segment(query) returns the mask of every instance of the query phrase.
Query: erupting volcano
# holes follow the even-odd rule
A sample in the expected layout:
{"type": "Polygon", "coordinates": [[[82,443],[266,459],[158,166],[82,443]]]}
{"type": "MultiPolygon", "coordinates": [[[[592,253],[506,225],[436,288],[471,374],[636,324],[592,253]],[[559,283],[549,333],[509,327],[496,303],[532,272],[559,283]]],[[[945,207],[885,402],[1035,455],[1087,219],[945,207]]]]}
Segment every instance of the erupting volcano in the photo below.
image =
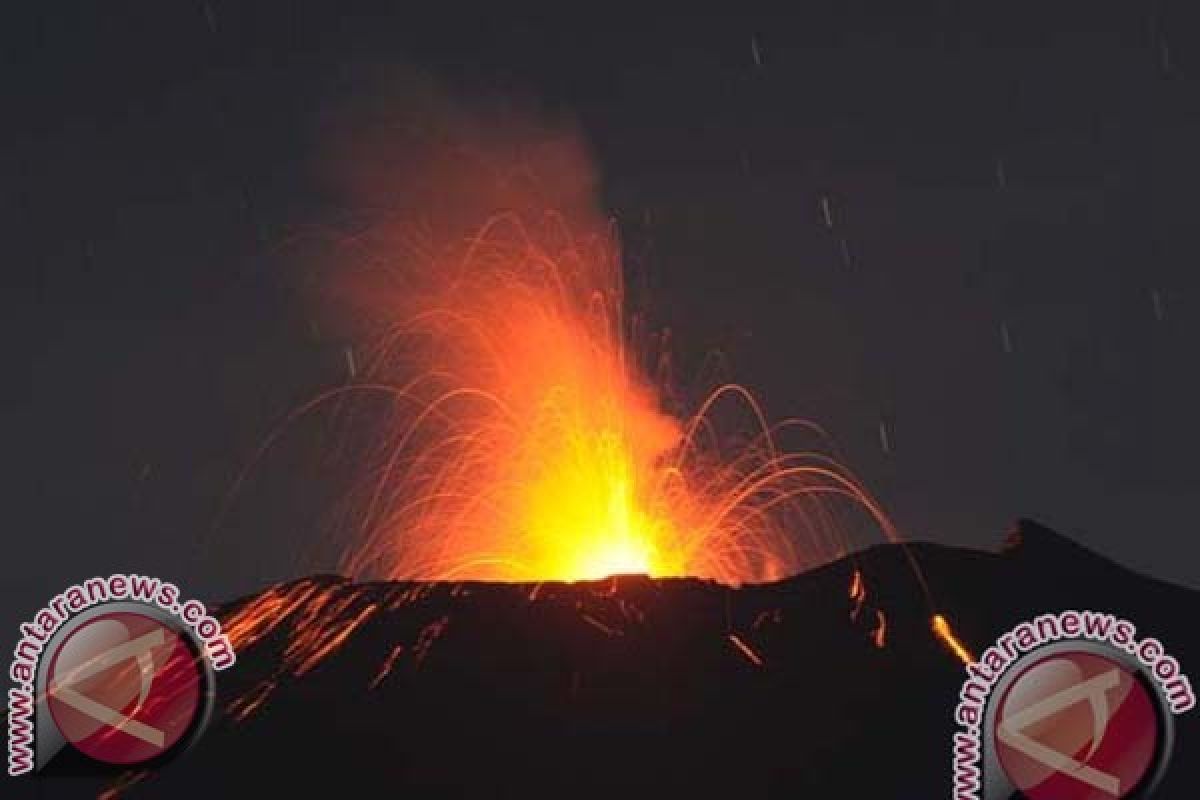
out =
{"type": "Polygon", "coordinates": [[[420,580],[575,581],[623,573],[710,578],[729,585],[774,580],[843,555],[855,524],[872,524],[888,538],[895,536],[885,515],[856,478],[829,455],[829,442],[819,427],[796,419],[772,426],[747,388],[717,383],[683,412],[663,336],[646,335],[645,318],[628,310],[617,228],[595,210],[588,159],[573,138],[524,132],[517,161],[500,146],[438,147],[419,177],[406,165],[406,185],[435,187],[429,208],[372,220],[365,230],[340,240],[331,279],[340,296],[350,296],[360,320],[351,384],[325,394],[304,411],[350,395],[373,409],[358,420],[372,427],[342,570],[354,576],[420,580]]]}
{"type": "Polygon", "coordinates": [[[535,232],[512,215],[495,218],[448,263],[432,262],[427,269],[440,280],[427,293],[377,292],[379,302],[402,309],[415,302],[417,311],[399,317],[372,353],[360,386],[393,394],[396,418],[385,430],[361,524],[365,545],[354,549],[346,565],[351,574],[380,573],[393,578],[529,581],[594,579],[617,573],[706,577],[733,584],[777,578],[838,554],[840,530],[828,497],[846,497],[868,511],[886,531],[886,520],[852,476],[820,454],[780,452],[750,393],[735,384],[716,389],[693,418],[680,421],[660,411],[661,400],[626,343],[617,245],[607,239],[573,240],[559,217],[547,216],[535,232]],[[708,413],[720,403],[742,403],[758,429],[729,453],[708,413]],[[410,374],[414,357],[426,366],[401,384],[390,379],[410,374]]]}

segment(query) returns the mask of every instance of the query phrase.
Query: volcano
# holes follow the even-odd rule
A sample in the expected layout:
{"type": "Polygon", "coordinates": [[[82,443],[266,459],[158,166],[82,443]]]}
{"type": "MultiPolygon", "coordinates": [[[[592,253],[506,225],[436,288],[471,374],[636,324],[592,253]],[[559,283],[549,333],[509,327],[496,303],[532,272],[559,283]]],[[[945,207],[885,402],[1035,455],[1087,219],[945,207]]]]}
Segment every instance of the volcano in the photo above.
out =
{"type": "MultiPolygon", "coordinates": [[[[119,791],[137,797],[303,797],[339,792],[407,797],[845,797],[924,798],[948,795],[954,706],[964,677],[964,663],[931,630],[931,614],[943,613],[966,648],[976,653],[1015,624],[1047,611],[1094,608],[1125,616],[1162,641],[1186,668],[1200,663],[1200,593],[1134,574],[1033,522],[1021,521],[997,552],[980,552],[927,544],[881,545],[784,581],[734,588],[699,580],[618,576],[597,582],[536,584],[351,582],[332,576],[307,577],[231,603],[221,610],[228,631],[241,642],[236,666],[220,675],[215,717],[198,745],[157,772],[124,775],[119,791]],[[910,562],[919,563],[930,592],[923,591],[910,562]]],[[[1157,797],[1191,798],[1200,779],[1200,717],[1179,716],[1175,755],[1157,797]]],[[[108,784],[60,774],[39,779],[42,796],[78,796],[82,788],[103,792],[108,784]]]]}

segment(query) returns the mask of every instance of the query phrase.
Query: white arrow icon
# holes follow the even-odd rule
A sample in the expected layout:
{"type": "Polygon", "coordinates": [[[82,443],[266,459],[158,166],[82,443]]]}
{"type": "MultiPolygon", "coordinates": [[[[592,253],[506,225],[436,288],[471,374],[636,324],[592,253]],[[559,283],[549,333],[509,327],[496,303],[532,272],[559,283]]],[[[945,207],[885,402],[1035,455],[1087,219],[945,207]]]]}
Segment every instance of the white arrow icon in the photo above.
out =
{"type": "Polygon", "coordinates": [[[131,659],[137,659],[140,683],[136,708],[141,706],[148,694],[153,678],[153,663],[150,651],[164,643],[164,631],[160,628],[98,654],[60,678],[56,676],[48,690],[48,694],[85,715],[115,729],[123,731],[161,749],[165,742],[165,732],[137,720],[78,692],[72,687],[98,673],[131,659]]]}
{"type": "Polygon", "coordinates": [[[1062,774],[1067,775],[1115,797],[1120,795],[1120,782],[1118,777],[1099,770],[1085,763],[1096,751],[1104,737],[1109,716],[1107,692],[1117,687],[1120,682],[1119,669],[1112,670],[1062,690],[1004,718],[996,731],[998,738],[1008,746],[1062,774]],[[1093,716],[1093,731],[1091,745],[1083,761],[1054,749],[1028,736],[1023,732],[1030,726],[1085,700],[1089,702],[1093,716]]]}

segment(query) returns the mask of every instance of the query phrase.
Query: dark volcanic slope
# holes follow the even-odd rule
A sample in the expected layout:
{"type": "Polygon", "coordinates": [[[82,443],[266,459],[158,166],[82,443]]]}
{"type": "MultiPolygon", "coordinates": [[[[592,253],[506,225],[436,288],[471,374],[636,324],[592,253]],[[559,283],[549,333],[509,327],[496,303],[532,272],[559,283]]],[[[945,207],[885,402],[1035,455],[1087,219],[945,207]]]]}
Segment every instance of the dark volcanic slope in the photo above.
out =
{"type": "MultiPolygon", "coordinates": [[[[780,583],[733,590],[700,581],[621,578],[592,584],[496,585],[350,584],[334,578],[309,578],[233,604],[223,614],[244,641],[236,667],[220,676],[218,715],[195,750],[128,789],[132,796],[310,796],[331,790],[401,797],[759,796],[932,798],[949,795],[949,746],[962,666],[930,632],[931,607],[899,547],[883,546],[780,583]],[[848,593],[855,569],[862,572],[868,597],[856,615],[848,593]],[[254,611],[277,626],[269,630],[247,623],[254,611]]],[[[1014,624],[1044,611],[1089,608],[1120,613],[1162,639],[1188,670],[1200,666],[1199,595],[1127,571],[1027,521],[998,555],[914,544],[910,549],[927,577],[933,601],[976,652],[1014,624]]],[[[1195,712],[1180,719],[1178,750],[1160,798],[1191,798],[1200,780],[1200,733],[1195,712]]],[[[42,780],[48,797],[68,788],[59,778],[42,780]]]]}

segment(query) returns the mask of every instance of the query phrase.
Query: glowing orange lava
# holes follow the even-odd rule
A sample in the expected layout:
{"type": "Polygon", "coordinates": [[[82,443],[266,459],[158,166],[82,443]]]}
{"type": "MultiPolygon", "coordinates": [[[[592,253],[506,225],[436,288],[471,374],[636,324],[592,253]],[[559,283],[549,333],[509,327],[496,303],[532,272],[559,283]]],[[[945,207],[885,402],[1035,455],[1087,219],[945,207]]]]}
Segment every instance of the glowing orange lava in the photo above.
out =
{"type": "MultiPolygon", "coordinates": [[[[610,234],[574,239],[563,220],[551,214],[530,227],[519,215],[498,215],[462,247],[424,262],[414,281],[411,264],[378,274],[368,294],[373,309],[395,308],[358,378],[362,388],[383,391],[395,398],[394,415],[383,427],[359,526],[361,538],[343,565],[352,574],[414,579],[531,581],[596,579],[618,573],[706,577],[730,584],[777,579],[844,553],[846,529],[837,516],[849,502],[891,534],[883,514],[849,473],[820,452],[781,452],[752,395],[737,385],[720,386],[685,422],[663,413],[658,389],[645,376],[640,357],[628,347],[619,248],[610,234]],[[720,434],[715,411],[743,425],[731,437],[720,434]]],[[[783,426],[820,435],[814,427],[793,422],[783,426]]]]}
{"type": "Polygon", "coordinates": [[[967,648],[955,634],[945,616],[941,614],[935,614],[931,620],[931,627],[934,633],[956,657],[966,665],[974,663],[976,659],[967,648]]]}
{"type": "Polygon", "coordinates": [[[391,126],[376,149],[365,134],[355,134],[335,171],[370,215],[370,225],[334,237],[328,284],[319,279],[323,297],[345,299],[354,347],[345,354],[351,381],[299,408],[259,451],[265,452],[291,420],[330,406],[347,423],[361,482],[346,506],[342,571],[356,578],[521,581],[598,579],[616,573],[703,577],[733,585],[779,579],[847,553],[863,525],[894,540],[891,524],[857,479],[831,457],[824,432],[798,419],[771,426],[751,393],[737,384],[723,384],[689,403],[663,367],[669,354],[628,314],[620,247],[611,222],[596,210],[596,179],[579,137],[519,120],[496,124],[444,109],[420,115],[421,125],[391,126]],[[393,212],[379,212],[399,196],[404,204],[393,212]],[[392,141],[404,130],[415,130],[412,140],[392,141]]]}

